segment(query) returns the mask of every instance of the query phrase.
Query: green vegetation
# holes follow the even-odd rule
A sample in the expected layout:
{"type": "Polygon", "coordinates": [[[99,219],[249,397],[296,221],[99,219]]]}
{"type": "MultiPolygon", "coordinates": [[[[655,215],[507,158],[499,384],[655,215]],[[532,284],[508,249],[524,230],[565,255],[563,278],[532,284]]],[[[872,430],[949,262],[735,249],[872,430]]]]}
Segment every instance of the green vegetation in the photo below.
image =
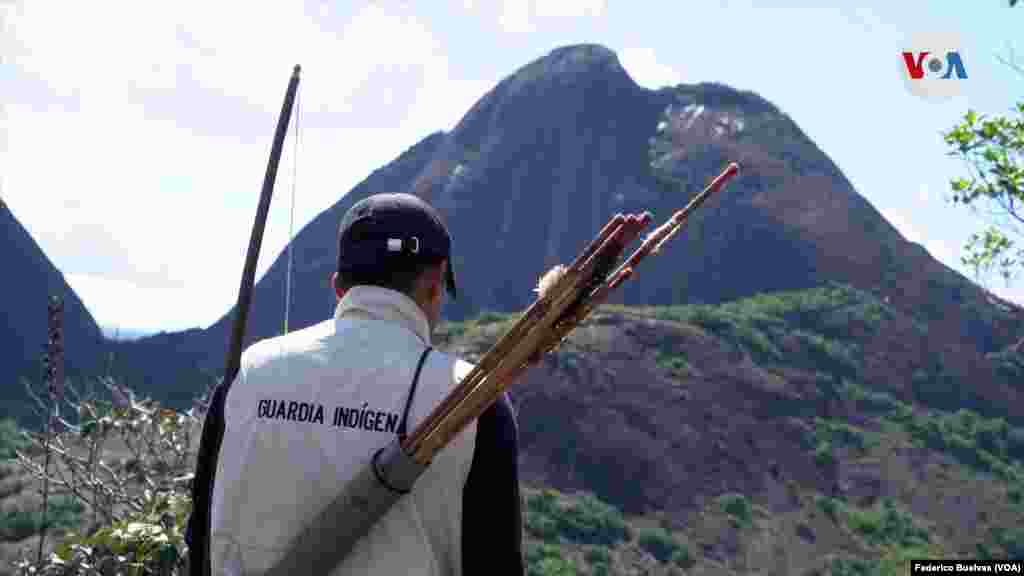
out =
{"type": "MultiPolygon", "coordinates": [[[[12,510],[0,516],[0,540],[17,541],[21,540],[39,532],[43,525],[42,513],[38,510],[12,510]]],[[[48,503],[47,524],[50,529],[63,530],[71,529],[78,526],[80,516],[84,508],[73,496],[57,496],[50,498],[48,503]]]]}
{"type": "Polygon", "coordinates": [[[905,576],[910,561],[914,559],[927,558],[938,558],[951,556],[934,544],[928,545],[904,546],[895,546],[885,549],[885,553],[877,562],[877,569],[875,573],[879,576],[905,576]]]}
{"type": "Polygon", "coordinates": [[[867,449],[874,441],[865,431],[841,421],[816,417],[812,442],[816,445],[823,443],[839,444],[852,447],[862,451],[867,449]]]}
{"type": "Polygon", "coordinates": [[[718,497],[717,501],[723,512],[728,514],[742,525],[749,525],[752,521],[752,507],[745,495],[734,493],[728,493],[718,497]]]}
{"type": "Polygon", "coordinates": [[[883,549],[882,554],[879,558],[866,559],[847,557],[834,558],[829,567],[829,576],[905,576],[908,564],[912,559],[941,557],[946,556],[931,546],[913,546],[909,547],[894,546],[883,549]]]}
{"type": "Polygon", "coordinates": [[[686,322],[700,326],[721,338],[731,342],[756,360],[767,363],[775,363],[782,360],[782,353],[775,345],[770,335],[777,332],[781,332],[785,325],[780,319],[749,312],[745,310],[731,311],[726,306],[693,305],[662,310],[658,315],[670,319],[686,322]]]}
{"type": "Polygon", "coordinates": [[[590,494],[586,494],[567,505],[560,504],[557,492],[549,489],[527,498],[524,524],[527,532],[546,542],[557,543],[560,539],[579,544],[602,545],[609,546],[621,541],[628,540],[631,536],[630,531],[622,515],[618,510],[590,494]]]}
{"type": "MultiPolygon", "coordinates": [[[[565,570],[575,570],[575,564],[562,556],[560,544],[584,544],[584,558],[592,574],[609,574],[613,558],[608,548],[631,539],[633,535],[620,512],[616,509],[590,494],[570,499],[550,488],[526,497],[524,521],[527,534],[541,540],[541,544],[530,547],[527,556],[529,574],[563,574],[565,570]]],[[[658,527],[637,529],[636,544],[662,563],[672,563],[683,568],[692,566],[696,561],[689,548],[675,539],[669,530],[658,527]]],[[[724,507],[741,517],[749,518],[750,508],[744,497],[732,494],[732,505],[727,498],[724,507]]]]}
{"type": "Polygon", "coordinates": [[[878,332],[884,319],[891,319],[891,312],[874,296],[847,286],[833,283],[816,289],[762,294],[736,301],[717,305],[693,305],[661,307],[651,310],[657,318],[694,324],[733,344],[759,362],[767,365],[788,364],[851,378],[857,373],[860,349],[850,338],[851,326],[861,326],[869,333],[878,332]],[[785,338],[795,338],[804,352],[800,357],[793,355],[784,358],[777,344],[785,338]]]}
{"type": "Polygon", "coordinates": [[[819,494],[815,496],[815,505],[828,517],[834,522],[839,522],[841,512],[845,509],[845,505],[839,500],[833,497],[819,494]]]}
{"type": "Polygon", "coordinates": [[[475,319],[475,323],[478,325],[485,325],[495,323],[502,322],[510,318],[511,314],[497,312],[488,310],[483,310],[475,319]]]}
{"type": "Polygon", "coordinates": [[[28,442],[21,433],[16,423],[13,419],[0,419],[0,460],[6,460],[15,458],[15,451],[27,448],[28,442]]]}
{"type": "Polygon", "coordinates": [[[182,494],[147,492],[141,503],[140,510],[128,517],[118,520],[88,535],[76,535],[66,540],[57,547],[55,563],[66,565],[96,565],[104,555],[112,555],[129,566],[148,569],[137,573],[156,574],[172,574],[175,567],[179,566],[182,559],[181,550],[184,546],[183,531],[191,506],[189,498],[182,494]]]}
{"type": "Polygon", "coordinates": [[[478,144],[466,144],[463,149],[463,160],[465,165],[472,165],[479,161],[481,150],[478,144]]]}
{"type": "Polygon", "coordinates": [[[831,442],[824,442],[815,447],[813,455],[814,460],[817,465],[823,468],[828,468],[837,465],[837,459],[832,446],[831,442]]]}
{"type": "Polygon", "coordinates": [[[577,576],[578,572],[575,562],[571,559],[563,557],[563,553],[560,547],[547,543],[528,545],[525,554],[527,576],[577,576]]]}
{"type": "Polygon", "coordinates": [[[927,369],[917,369],[911,377],[910,387],[916,400],[925,406],[941,410],[956,410],[960,408],[971,408],[991,414],[1002,412],[1000,407],[991,405],[983,400],[971,386],[965,386],[960,378],[955,374],[945,369],[940,360],[935,357],[927,369]]]}
{"type": "Polygon", "coordinates": [[[690,373],[690,365],[684,351],[670,351],[662,349],[657,351],[655,361],[658,366],[679,375],[686,375],[690,373]]]}
{"type": "Polygon", "coordinates": [[[869,543],[875,546],[893,546],[907,548],[926,546],[930,541],[927,531],[918,526],[909,513],[897,507],[891,499],[883,499],[881,503],[871,508],[864,509],[850,506],[838,499],[818,494],[815,498],[815,505],[831,519],[838,523],[842,523],[861,536],[869,543]]]}
{"type": "Polygon", "coordinates": [[[1008,502],[1014,505],[1019,505],[1022,503],[1022,499],[1024,499],[1024,489],[1019,485],[1013,485],[1008,488],[1007,495],[1008,502]]]}
{"type": "Polygon", "coordinates": [[[834,498],[820,496],[815,499],[818,507],[837,522],[841,522],[877,549],[877,557],[869,560],[847,557],[833,558],[829,566],[830,574],[834,576],[895,576],[904,574],[908,560],[912,558],[932,557],[936,556],[927,531],[917,525],[910,513],[900,509],[890,500],[883,500],[880,504],[868,509],[862,509],[849,506],[834,498]]]}
{"type": "Polygon", "coordinates": [[[685,568],[693,565],[693,558],[688,548],[679,542],[666,530],[659,528],[647,528],[638,531],[637,541],[641,548],[648,552],[661,563],[671,562],[685,568]]]}
{"type": "Polygon", "coordinates": [[[511,313],[504,313],[487,310],[483,310],[474,318],[458,322],[446,322],[440,325],[436,331],[437,335],[443,339],[449,339],[461,337],[480,327],[507,322],[511,322],[518,318],[517,314],[511,313]]]}
{"type": "Polygon", "coordinates": [[[861,429],[837,420],[815,417],[813,430],[808,433],[806,441],[808,447],[812,449],[815,462],[820,466],[825,467],[835,465],[837,461],[834,448],[838,446],[846,446],[854,448],[862,452],[878,441],[876,438],[861,429]]]}
{"type": "Polygon", "coordinates": [[[1001,351],[993,353],[988,355],[988,359],[995,363],[999,374],[1003,376],[1006,382],[1012,385],[1019,386],[1024,386],[1024,352],[1018,351],[1014,347],[1009,347],[1001,351]]]}
{"type": "Polygon", "coordinates": [[[588,547],[584,555],[585,560],[591,565],[600,564],[608,564],[611,562],[611,558],[607,548],[599,546],[588,547]]]}
{"type": "Polygon", "coordinates": [[[851,381],[843,381],[840,390],[840,396],[855,403],[858,409],[870,414],[885,415],[890,415],[898,418],[909,417],[911,410],[909,406],[897,400],[887,393],[873,390],[851,381]]]}
{"type": "Polygon", "coordinates": [[[437,335],[449,338],[457,338],[465,335],[470,326],[469,321],[457,322],[453,322],[449,321],[442,324],[437,330],[437,335]]]}
{"type": "Polygon", "coordinates": [[[883,303],[872,295],[847,285],[830,283],[821,287],[805,290],[766,293],[716,306],[727,314],[766,322],[766,326],[776,325],[780,322],[796,325],[809,332],[818,333],[828,338],[841,339],[847,337],[850,324],[861,323],[872,329],[879,329],[883,320],[892,318],[891,313],[883,303]]]}
{"type": "Polygon", "coordinates": [[[1015,277],[1024,265],[1024,247],[1015,244],[1014,236],[1021,236],[1020,230],[1007,222],[1020,221],[1024,216],[1020,206],[1024,199],[1024,161],[1020,160],[1024,148],[1024,102],[1018,102],[1015,111],[1017,117],[999,116],[986,118],[971,110],[965,114],[962,121],[943,135],[951,154],[964,160],[968,168],[968,178],[957,177],[951,180],[953,205],[962,205],[976,209],[982,206],[983,212],[992,217],[992,224],[981,234],[972,234],[965,248],[966,255],[961,258],[962,263],[973,268],[978,277],[996,270],[1007,281],[1015,277]]]}
{"type": "Polygon", "coordinates": [[[678,548],[674,550],[670,559],[671,562],[682,568],[690,568],[696,564],[696,560],[689,548],[681,543],[678,548]]]}
{"type": "Polygon", "coordinates": [[[878,568],[878,560],[866,560],[857,558],[843,557],[839,557],[833,559],[829,566],[830,576],[876,576],[878,568]]]}
{"type": "Polygon", "coordinates": [[[605,576],[611,572],[611,553],[603,546],[589,546],[584,554],[584,558],[590,568],[589,574],[592,576],[604,575],[605,576]]]}
{"type": "Polygon", "coordinates": [[[1008,425],[1002,418],[986,418],[970,410],[962,409],[954,413],[933,412],[925,416],[913,416],[904,420],[904,426],[912,437],[928,447],[948,453],[965,465],[974,469],[994,474],[1008,481],[1018,482],[1024,480],[1021,468],[1021,459],[1024,455],[1024,429],[1008,425]]]}
{"type": "MultiPolygon", "coordinates": [[[[75,465],[75,473],[51,480],[72,492],[49,496],[45,525],[57,539],[55,553],[37,556],[35,547],[13,562],[17,574],[91,574],[96,566],[106,565],[111,572],[174,575],[183,561],[185,521],[191,507],[187,483],[180,480],[192,467],[195,455],[190,450],[190,433],[199,423],[195,415],[166,410],[150,399],[138,399],[130,406],[111,410],[110,403],[84,397],[69,383],[67,393],[74,399],[79,425],[53,435],[48,459],[43,439],[31,436],[31,462],[19,462],[20,466],[40,474],[45,460],[50,459],[51,470],[66,470],[75,465]],[[113,458],[109,451],[114,441],[125,446],[131,456],[126,458],[123,451],[113,458]],[[99,523],[99,528],[89,533],[83,532],[86,517],[99,523]],[[96,455],[82,459],[81,454],[96,455]]],[[[32,498],[0,517],[0,535],[7,539],[19,540],[39,532],[43,525],[37,499],[32,498]]]]}
{"type": "Polygon", "coordinates": [[[859,408],[883,415],[888,421],[898,424],[919,444],[948,454],[970,469],[993,474],[1011,483],[1009,498],[1013,501],[1019,501],[1024,480],[1024,428],[1012,426],[1003,419],[985,417],[972,410],[962,409],[952,413],[933,410],[916,410],[883,392],[871,391],[857,384],[844,382],[843,395],[857,403],[859,408]]]}
{"type": "Polygon", "coordinates": [[[885,499],[880,506],[869,509],[862,509],[846,507],[845,512],[848,525],[873,545],[880,546],[919,547],[925,545],[930,541],[927,531],[917,526],[910,514],[896,507],[893,501],[885,499]]]}
{"type": "Polygon", "coordinates": [[[1002,548],[1005,553],[1001,557],[1008,558],[1019,558],[1024,557],[1024,528],[1020,527],[1008,528],[998,527],[994,527],[989,531],[994,545],[1002,548]]]}

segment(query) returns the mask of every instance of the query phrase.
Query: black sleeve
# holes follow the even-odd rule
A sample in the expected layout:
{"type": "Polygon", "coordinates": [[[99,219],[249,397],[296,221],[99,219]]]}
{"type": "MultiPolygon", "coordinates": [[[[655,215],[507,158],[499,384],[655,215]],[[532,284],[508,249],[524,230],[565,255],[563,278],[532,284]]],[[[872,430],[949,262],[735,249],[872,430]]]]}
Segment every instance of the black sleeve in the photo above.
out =
{"type": "Polygon", "coordinates": [[[518,433],[516,419],[507,396],[503,394],[477,421],[476,443],[471,467],[463,493],[462,546],[463,574],[515,575],[522,576],[524,572],[522,549],[522,522],[518,467],[518,433]]]}

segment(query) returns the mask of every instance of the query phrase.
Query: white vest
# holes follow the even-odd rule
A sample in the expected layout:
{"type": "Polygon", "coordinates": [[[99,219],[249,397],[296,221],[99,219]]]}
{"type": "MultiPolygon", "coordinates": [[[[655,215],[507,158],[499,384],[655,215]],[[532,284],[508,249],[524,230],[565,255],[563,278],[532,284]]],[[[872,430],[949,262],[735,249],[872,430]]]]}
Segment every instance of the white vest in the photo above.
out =
{"type": "MultiPolygon", "coordinates": [[[[431,338],[426,317],[416,303],[401,293],[377,287],[359,286],[350,289],[338,305],[334,318],[295,333],[254,343],[244,353],[239,375],[226,397],[224,436],[218,460],[212,500],[211,559],[214,575],[260,574],[282,556],[288,543],[339,493],[343,485],[381,448],[393,439],[407,399],[417,363],[431,338]]],[[[400,499],[331,575],[460,575],[462,492],[472,461],[476,430],[475,421],[435,458],[409,494],[400,499]]],[[[434,349],[425,361],[409,414],[408,431],[412,431],[473,366],[434,349]]]]}

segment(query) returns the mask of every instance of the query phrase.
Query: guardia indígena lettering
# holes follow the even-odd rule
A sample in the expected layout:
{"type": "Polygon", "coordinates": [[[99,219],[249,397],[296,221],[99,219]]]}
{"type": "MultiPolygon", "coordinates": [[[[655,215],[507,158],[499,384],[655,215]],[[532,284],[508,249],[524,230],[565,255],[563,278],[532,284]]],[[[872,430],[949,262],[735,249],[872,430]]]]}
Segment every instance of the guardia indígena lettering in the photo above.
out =
{"type": "Polygon", "coordinates": [[[372,431],[392,433],[396,431],[399,415],[394,413],[379,411],[368,408],[368,403],[364,403],[360,408],[348,408],[341,406],[335,408],[332,424],[339,427],[352,428],[372,431]]]}
{"type": "MultiPolygon", "coordinates": [[[[330,425],[337,427],[379,432],[394,433],[397,428],[399,417],[397,413],[375,410],[369,407],[368,402],[359,407],[338,406],[334,408],[330,425]]],[[[258,402],[257,411],[257,418],[324,424],[324,405],[306,402],[265,399],[258,402]]]]}
{"type": "Polygon", "coordinates": [[[259,400],[257,411],[257,417],[261,418],[303,422],[324,423],[324,409],[322,405],[304,402],[290,401],[282,401],[271,399],[259,400]]]}

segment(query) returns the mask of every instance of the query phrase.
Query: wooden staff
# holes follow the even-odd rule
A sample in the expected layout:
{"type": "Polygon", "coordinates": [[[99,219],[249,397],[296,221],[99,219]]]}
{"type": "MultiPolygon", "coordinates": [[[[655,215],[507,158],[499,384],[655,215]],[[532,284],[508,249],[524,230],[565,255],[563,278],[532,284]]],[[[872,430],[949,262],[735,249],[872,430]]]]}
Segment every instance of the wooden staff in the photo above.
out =
{"type": "Polygon", "coordinates": [[[606,300],[611,291],[633,276],[639,263],[649,255],[657,254],[665,243],[676,235],[685,223],[690,214],[698,208],[713,194],[722,188],[726,182],[738,173],[739,165],[731,162],[725,170],[710,183],[701,193],[696,196],[682,209],[674,213],[668,221],[648,235],[638,249],[600,286],[578,307],[570,317],[559,323],[551,337],[542,349],[545,353],[557,348],[561,341],[597,307],[606,300]]]}
{"type": "Polygon", "coordinates": [[[665,243],[677,234],[689,216],[738,172],[738,164],[731,163],[705,189],[667,221],[649,234],[638,248],[612,274],[604,274],[598,267],[600,262],[616,261],[625,247],[635,239],[652,218],[649,213],[622,218],[617,214],[569,267],[557,272],[558,278],[520,318],[512,328],[490,349],[450,395],[418,426],[403,444],[403,449],[420,464],[428,464],[434,455],[463,429],[482,414],[527,367],[530,359],[552,350],[624,281],[633,275],[638,264],[649,255],[656,254],[665,243]],[[601,273],[595,288],[595,272],[601,273]],[[586,287],[593,290],[581,294],[586,287]]]}
{"type": "MultiPolygon", "coordinates": [[[[650,233],[638,249],[634,251],[618,269],[610,275],[555,323],[539,343],[524,341],[523,346],[532,350],[531,356],[555,350],[576,327],[585,320],[594,309],[607,300],[608,295],[626,280],[634,276],[637,265],[649,255],[658,253],[663,245],[678,233],[690,215],[713,194],[722,188],[726,182],[738,173],[738,163],[731,164],[685,207],[674,214],[667,222],[650,233]]],[[[509,362],[502,365],[502,369],[494,373],[491,379],[495,382],[490,389],[485,391],[472,400],[464,403],[465,412],[452,417],[451,428],[464,427],[477,418],[530,366],[523,358],[523,354],[514,354],[509,356],[509,362]]]]}

